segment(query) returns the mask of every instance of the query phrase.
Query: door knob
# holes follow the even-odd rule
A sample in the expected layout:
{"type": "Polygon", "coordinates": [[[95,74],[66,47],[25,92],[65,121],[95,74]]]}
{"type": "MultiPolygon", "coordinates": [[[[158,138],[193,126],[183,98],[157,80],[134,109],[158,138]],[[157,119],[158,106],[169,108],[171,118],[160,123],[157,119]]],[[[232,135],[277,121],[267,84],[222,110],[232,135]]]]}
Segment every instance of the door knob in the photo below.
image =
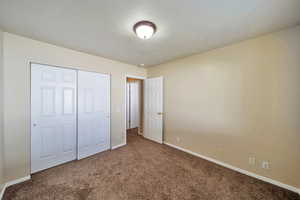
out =
{"type": "Polygon", "coordinates": [[[35,123],[33,123],[33,127],[36,127],[38,125],[35,123]]]}
{"type": "Polygon", "coordinates": [[[156,113],[159,115],[163,115],[163,113],[161,112],[156,113]]]}

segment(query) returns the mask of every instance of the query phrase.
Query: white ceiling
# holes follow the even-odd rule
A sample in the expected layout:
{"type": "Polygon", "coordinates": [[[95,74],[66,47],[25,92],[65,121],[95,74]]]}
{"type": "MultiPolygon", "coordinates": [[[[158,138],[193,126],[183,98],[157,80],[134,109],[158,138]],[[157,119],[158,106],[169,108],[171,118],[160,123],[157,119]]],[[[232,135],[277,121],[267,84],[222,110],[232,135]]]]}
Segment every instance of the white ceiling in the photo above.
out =
{"type": "Polygon", "coordinates": [[[65,0],[0,0],[0,27],[6,31],[77,50],[136,65],[143,63],[147,66],[159,64],[177,58],[205,51],[259,35],[295,25],[300,24],[300,0],[185,0],[65,0]],[[139,20],[151,20],[157,25],[158,30],[154,37],[148,40],[141,40],[135,36],[131,27],[139,20]]]}

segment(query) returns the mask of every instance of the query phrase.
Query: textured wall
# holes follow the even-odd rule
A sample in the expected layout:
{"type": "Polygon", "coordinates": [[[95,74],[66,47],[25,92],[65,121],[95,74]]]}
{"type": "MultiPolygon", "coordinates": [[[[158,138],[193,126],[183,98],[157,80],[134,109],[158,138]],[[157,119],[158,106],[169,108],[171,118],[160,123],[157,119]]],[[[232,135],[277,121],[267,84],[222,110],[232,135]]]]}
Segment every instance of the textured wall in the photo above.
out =
{"type": "Polygon", "coordinates": [[[140,76],[146,76],[146,70],[135,66],[125,64],[95,56],[59,47],[4,32],[4,98],[5,150],[5,159],[6,179],[7,181],[26,176],[30,174],[30,74],[29,61],[47,64],[67,67],[71,67],[79,69],[111,74],[111,124],[112,144],[113,146],[121,144],[125,142],[125,87],[125,74],[140,76]]]}
{"type": "Polygon", "coordinates": [[[300,188],[300,122],[300,26],[292,28],[204,53],[166,63],[148,69],[148,76],[154,77],[159,76],[164,76],[164,99],[165,113],[164,136],[165,141],[238,167],[282,182],[300,188]],[[271,164],[271,168],[267,170],[261,168],[261,160],[268,160],[271,164]],[[255,156],[258,163],[254,166],[248,165],[248,156],[255,156]]]}

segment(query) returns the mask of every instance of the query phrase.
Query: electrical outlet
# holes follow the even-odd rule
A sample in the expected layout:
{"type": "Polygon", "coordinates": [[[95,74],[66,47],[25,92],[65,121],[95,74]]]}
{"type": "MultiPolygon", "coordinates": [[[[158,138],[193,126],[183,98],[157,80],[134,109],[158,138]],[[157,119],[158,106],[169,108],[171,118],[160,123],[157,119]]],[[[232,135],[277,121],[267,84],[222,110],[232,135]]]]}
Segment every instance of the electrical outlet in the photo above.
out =
{"type": "Polygon", "coordinates": [[[252,157],[249,157],[248,161],[249,165],[255,165],[256,161],[255,157],[251,156],[252,157]]]}
{"type": "Polygon", "coordinates": [[[264,169],[270,169],[270,163],[267,161],[262,161],[262,163],[261,167],[264,169]]]}
{"type": "Polygon", "coordinates": [[[176,137],[176,141],[179,142],[180,142],[180,138],[178,137],[176,137]]]}

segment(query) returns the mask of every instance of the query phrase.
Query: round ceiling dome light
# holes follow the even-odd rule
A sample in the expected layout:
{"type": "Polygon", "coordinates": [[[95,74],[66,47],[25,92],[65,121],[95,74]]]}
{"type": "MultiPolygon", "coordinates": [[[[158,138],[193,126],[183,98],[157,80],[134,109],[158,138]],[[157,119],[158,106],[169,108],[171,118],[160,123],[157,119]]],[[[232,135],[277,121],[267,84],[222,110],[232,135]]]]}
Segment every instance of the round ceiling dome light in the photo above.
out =
{"type": "Polygon", "coordinates": [[[146,39],[148,39],[152,37],[156,31],[156,25],[153,23],[149,21],[139,21],[141,22],[137,22],[133,27],[134,32],[135,32],[138,37],[145,40],[146,39]]]}

